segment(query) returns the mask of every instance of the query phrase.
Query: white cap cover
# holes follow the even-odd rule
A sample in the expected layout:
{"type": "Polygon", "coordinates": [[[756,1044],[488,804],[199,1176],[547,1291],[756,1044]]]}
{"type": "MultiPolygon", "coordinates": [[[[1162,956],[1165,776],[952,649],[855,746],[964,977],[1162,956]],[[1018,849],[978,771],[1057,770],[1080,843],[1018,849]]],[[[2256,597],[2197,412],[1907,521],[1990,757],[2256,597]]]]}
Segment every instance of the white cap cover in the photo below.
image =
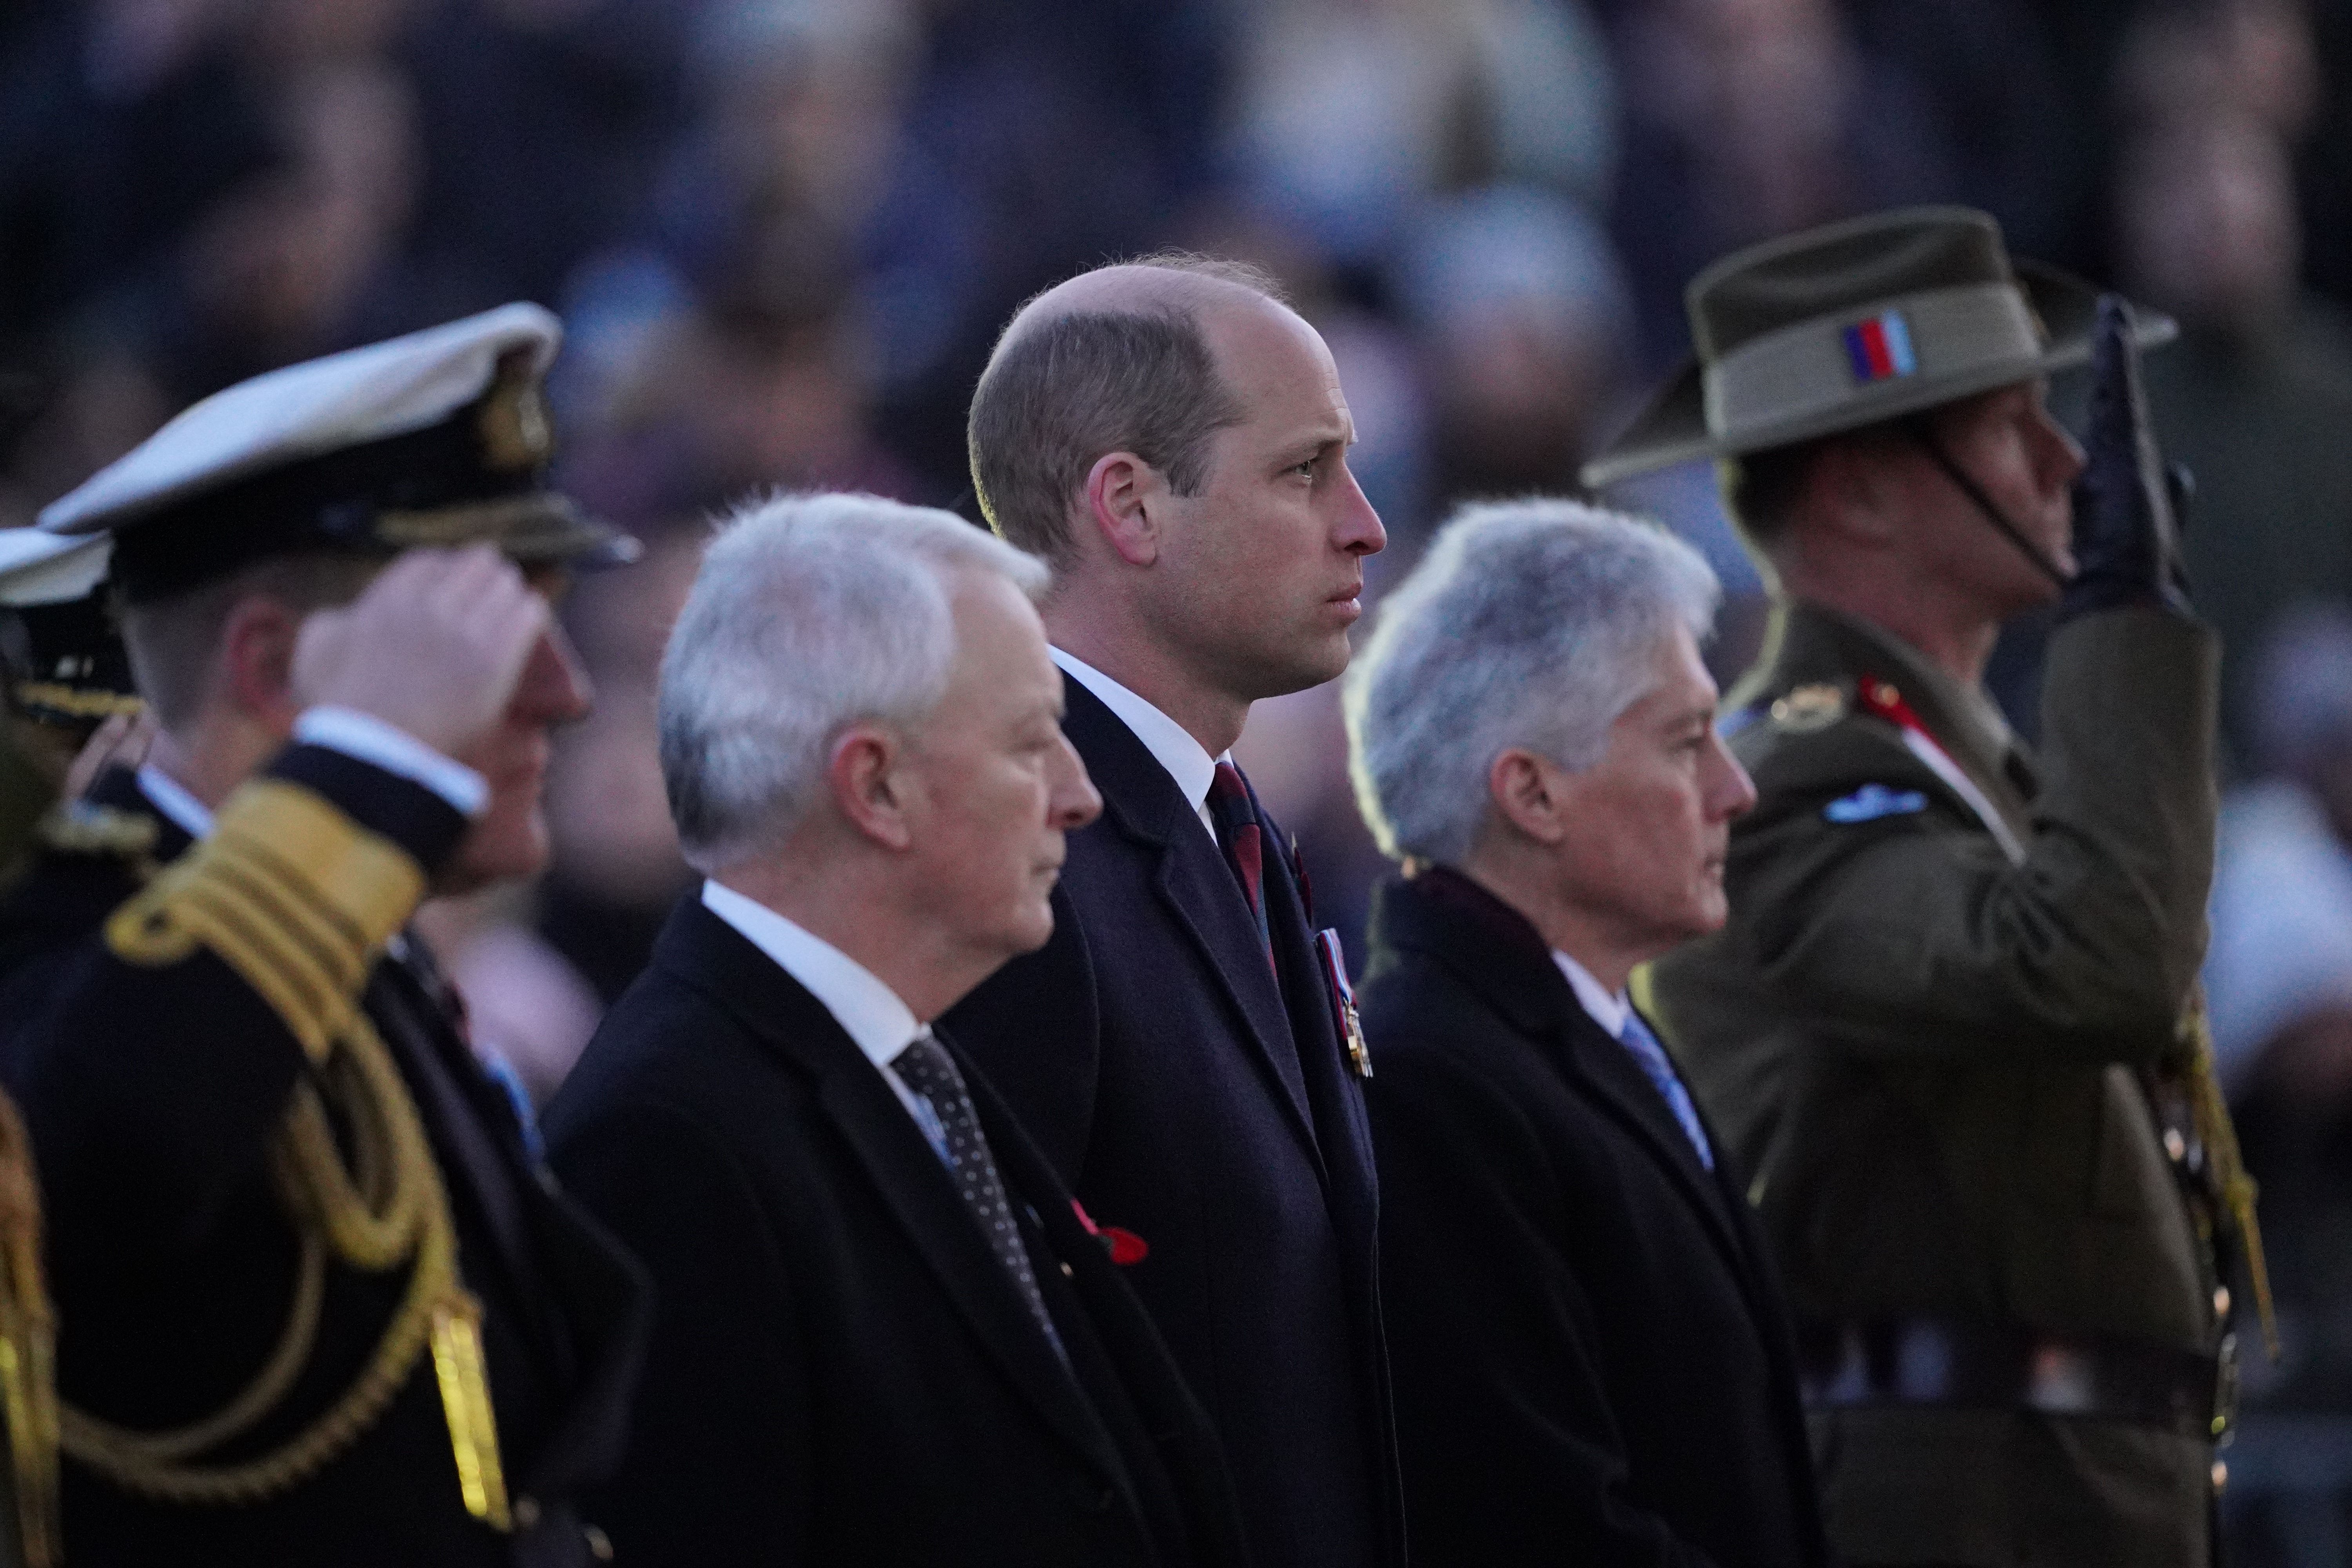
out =
{"type": "Polygon", "coordinates": [[[512,303],[464,320],[275,371],[227,388],[187,408],[141,446],[41,511],[38,526],[53,532],[81,534],[119,527],[184,498],[289,462],[419,430],[443,420],[485,394],[502,358],[519,348],[532,349],[534,374],[543,374],[562,343],[562,324],[551,312],[530,303],[512,303]]]}

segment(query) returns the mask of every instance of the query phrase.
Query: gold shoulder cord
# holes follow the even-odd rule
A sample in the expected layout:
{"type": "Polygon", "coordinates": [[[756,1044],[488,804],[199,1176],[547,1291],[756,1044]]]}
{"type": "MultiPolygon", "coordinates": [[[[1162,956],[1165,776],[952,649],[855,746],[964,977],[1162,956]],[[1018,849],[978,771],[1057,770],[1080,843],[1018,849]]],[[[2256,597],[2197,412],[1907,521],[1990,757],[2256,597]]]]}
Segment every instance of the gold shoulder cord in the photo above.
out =
{"type": "Polygon", "coordinates": [[[2219,1081],[2205,994],[2200,981],[2181,1024],[2180,1041],[2191,1100],[2190,1110],[2220,1202],[2230,1215],[2243,1250],[2268,1357],[2274,1363],[2280,1355],[2273,1298],[2256,1214],[2257,1183],[2244,1167],[2231,1113],[2219,1081]]]}
{"type": "MultiPolygon", "coordinates": [[[[428,1350],[434,1361],[465,1508],[498,1531],[512,1529],[479,1331],[481,1306],[460,1280],[447,1197],[415,1103],[386,1047],[356,1001],[373,957],[424,892],[419,868],[395,847],[359,829],[320,796],[290,784],[261,780],[244,784],[221,811],[214,835],[169,868],[108,921],[109,947],[131,964],[180,963],[202,946],[223,959],[281,1016],[312,1062],[270,1144],[271,1173],[302,1245],[293,1300],[279,1342],[247,1389],[210,1417],[171,1432],[136,1432],[61,1405],[49,1426],[66,1454],[133,1492],[173,1503],[226,1505],[257,1501],[296,1487],[339,1456],[379,1418],[428,1350]],[[285,1444],[254,1459],[206,1464],[202,1457],[251,1429],[280,1403],[314,1348],[328,1258],[369,1273],[410,1267],[410,1286],[361,1375],[327,1410],[285,1444]],[[330,1104],[342,1115],[352,1138],[347,1161],[329,1119],[330,1104]]],[[[55,1455],[33,1456],[44,1499],[54,1497],[55,1455]]],[[[52,1385],[45,1365],[24,1396],[35,1405],[52,1385]]],[[[0,1396],[16,1399],[0,1353],[0,1396]]]]}

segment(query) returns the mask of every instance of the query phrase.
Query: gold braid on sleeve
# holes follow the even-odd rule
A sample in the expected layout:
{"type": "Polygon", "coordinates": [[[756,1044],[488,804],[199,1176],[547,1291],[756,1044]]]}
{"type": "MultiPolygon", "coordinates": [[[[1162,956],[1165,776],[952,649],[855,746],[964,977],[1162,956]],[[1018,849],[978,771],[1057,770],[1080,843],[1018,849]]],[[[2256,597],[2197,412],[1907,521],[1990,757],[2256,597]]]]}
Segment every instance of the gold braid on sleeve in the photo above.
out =
{"type": "Polygon", "coordinates": [[[226,1505],[257,1501],[296,1487],[343,1453],[379,1418],[429,1351],[434,1363],[464,1505],[474,1517],[502,1531],[512,1528],[480,1336],[480,1305],[461,1280],[447,1197],[416,1105],[391,1054],[357,1000],[373,961],[424,894],[423,873],[397,846],[364,831],[312,791],[274,780],[245,784],[220,811],[215,832],[110,917],[105,935],[113,952],[130,964],[158,966],[181,962],[201,948],[220,957],[279,1015],[311,1062],[268,1151],[275,1187],[301,1242],[294,1296],[278,1342],[245,1390],[209,1417],[168,1432],[134,1431],[63,1405],[58,1422],[64,1454],[129,1490],[171,1503],[226,1505]],[[358,1379],[295,1436],[259,1456],[224,1462],[205,1458],[253,1428],[280,1405],[314,1348],[329,1259],[370,1273],[409,1268],[409,1287],[358,1379]]]}

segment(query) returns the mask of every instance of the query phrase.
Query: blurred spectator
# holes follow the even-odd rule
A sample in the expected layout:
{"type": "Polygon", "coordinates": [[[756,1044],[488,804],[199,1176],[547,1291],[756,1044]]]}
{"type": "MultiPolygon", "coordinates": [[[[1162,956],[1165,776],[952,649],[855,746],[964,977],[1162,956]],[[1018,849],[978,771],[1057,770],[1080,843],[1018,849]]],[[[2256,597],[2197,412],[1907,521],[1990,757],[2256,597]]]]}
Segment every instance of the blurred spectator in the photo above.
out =
{"type": "Polygon", "coordinates": [[[1833,0],[1649,0],[1619,8],[1618,36],[1628,130],[1612,222],[1635,290],[1634,310],[1644,379],[1680,360],[1688,344],[1681,290],[1706,261],[1749,243],[1859,211],[1935,196],[1955,189],[1954,164],[1917,82],[1897,60],[1864,56],[1833,0]]]}
{"type": "Polygon", "coordinates": [[[566,606],[565,620],[597,690],[591,716],[562,736],[549,775],[550,869],[540,889],[537,928],[608,1005],[642,969],[670,904],[690,879],[679,852],[659,768],[655,694],[659,664],[668,634],[700,563],[707,525],[700,517],[676,516],[661,527],[645,530],[647,554],[633,568],[582,579],[566,606]]]}
{"type": "Polygon", "coordinates": [[[2126,285],[2181,321],[2182,340],[2147,360],[2147,390],[2168,455],[2190,466],[2198,482],[2185,548],[2198,608],[2224,637],[2223,737],[2241,756],[2249,743],[2247,659],[2279,611],[2304,595],[2352,596],[2352,333],[2340,312],[2299,286],[2300,246],[2288,152],[2268,123],[2224,107],[2154,123],[2135,136],[2123,159],[2116,199],[2126,285]]]}
{"type": "Polygon", "coordinates": [[[920,10],[927,25],[899,139],[863,246],[862,299],[875,331],[882,437],[912,466],[924,490],[951,500],[968,486],[962,429],[971,389],[1002,326],[1028,295],[1108,256],[1142,253],[1165,241],[1173,217],[1208,185],[1215,106],[1223,89],[1234,9],[1216,0],[929,0],[920,10]]]}
{"type": "Polygon", "coordinates": [[[2224,806],[2211,910],[2213,935],[2206,969],[2216,1045],[2231,1092],[2248,1168],[2262,1184],[2262,1211],[2283,1352],[2275,1367],[2256,1354],[2245,1358],[2246,1405],[2224,1500],[2231,1560],[2289,1568],[2340,1568],[2352,1559],[2352,1254],[2342,1243],[2352,1225],[2352,608],[2335,603],[2284,616],[2263,655],[2252,712],[2260,758],[2273,775],[2231,793],[2224,806]]]}
{"type": "Polygon", "coordinates": [[[423,133],[423,175],[416,215],[415,259],[440,315],[454,315],[519,298],[557,304],[574,267],[632,225],[643,208],[663,154],[683,124],[681,73],[692,17],[708,7],[698,0],[415,0],[421,11],[402,51],[417,93],[423,133]]]}
{"type": "MultiPolygon", "coordinates": [[[[1572,490],[1581,461],[1596,447],[1600,412],[1618,393],[1628,358],[1625,285],[1606,235],[1577,207],[1533,188],[1493,187],[1427,205],[1400,253],[1394,289],[1402,315],[1419,334],[1435,418],[1435,485],[1443,506],[1463,499],[1572,490]]],[[[1399,577],[1412,563],[1403,559],[1386,574],[1399,577]]]]}
{"type": "Polygon", "coordinates": [[[1602,40],[1572,0],[1278,0],[1257,12],[1235,85],[1229,155],[1252,195],[1298,221],[1329,261],[1347,268],[1376,264],[1412,221],[1418,203],[1432,195],[1502,178],[1543,182],[1588,199],[1604,199],[1614,163],[1614,89],[1602,40]]]}

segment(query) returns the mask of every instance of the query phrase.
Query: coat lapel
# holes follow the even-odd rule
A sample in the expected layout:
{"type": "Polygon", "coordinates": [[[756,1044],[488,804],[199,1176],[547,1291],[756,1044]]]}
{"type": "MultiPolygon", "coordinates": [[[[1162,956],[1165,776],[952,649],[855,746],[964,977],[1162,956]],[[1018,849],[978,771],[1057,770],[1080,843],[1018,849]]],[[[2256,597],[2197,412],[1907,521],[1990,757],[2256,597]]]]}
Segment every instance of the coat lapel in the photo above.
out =
{"type": "Polygon", "coordinates": [[[1193,944],[1241,1018],[1261,1068],[1270,1078],[1304,1145],[1318,1160],[1312,1116],[1284,1000],[1247,906],[1214,841],[1150,750],[1080,682],[1066,677],[1067,712],[1064,726],[1104,800],[1107,826],[1158,858],[1153,889],[1171,920],[1193,944]]]}
{"type": "Polygon", "coordinates": [[[1541,938],[1522,916],[1465,876],[1442,866],[1381,889],[1378,914],[1381,939],[1389,946],[1420,951],[1447,968],[1516,1030],[1538,1043],[1572,1091],[1623,1127],[1682,1192],[1746,1289],[1753,1264],[1738,1236],[1718,1180],[1706,1170],[1666,1102],[1630,1052],[1586,1013],[1541,938]]]}
{"type": "Polygon", "coordinates": [[[1110,1473],[1119,1473],[1118,1457],[1072,1374],[1038,1329],[1017,1287],[990,1247],[946,1169],[888,1086],[828,1011],[770,958],[688,893],[674,913],[656,947],[655,962],[722,1006],[752,1036],[816,1083],[816,1098],[908,1238],[989,1354],[1054,1428],[1110,1473]]]}

